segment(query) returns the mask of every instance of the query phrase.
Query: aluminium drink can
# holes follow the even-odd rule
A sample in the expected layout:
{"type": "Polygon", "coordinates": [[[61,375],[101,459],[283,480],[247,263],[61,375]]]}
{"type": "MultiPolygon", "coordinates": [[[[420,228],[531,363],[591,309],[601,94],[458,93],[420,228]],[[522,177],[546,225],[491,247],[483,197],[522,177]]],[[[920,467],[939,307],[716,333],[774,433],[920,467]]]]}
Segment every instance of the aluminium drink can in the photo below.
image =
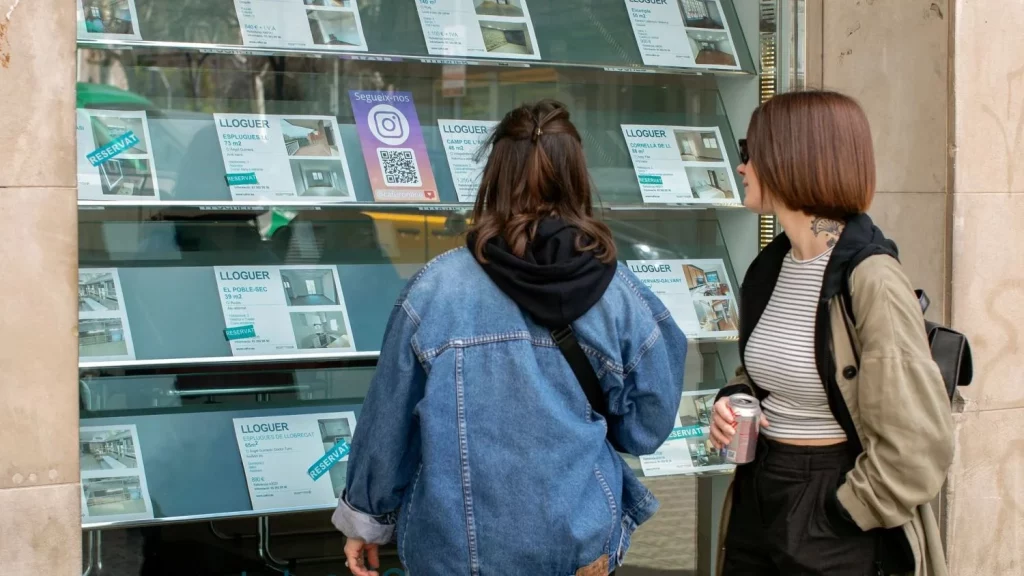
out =
{"type": "Polygon", "coordinates": [[[762,413],[759,402],[755,397],[745,394],[735,394],[729,397],[729,406],[735,415],[736,423],[736,429],[731,441],[724,449],[726,462],[734,464],[745,464],[753,461],[758,441],[760,418],[762,413]]]}

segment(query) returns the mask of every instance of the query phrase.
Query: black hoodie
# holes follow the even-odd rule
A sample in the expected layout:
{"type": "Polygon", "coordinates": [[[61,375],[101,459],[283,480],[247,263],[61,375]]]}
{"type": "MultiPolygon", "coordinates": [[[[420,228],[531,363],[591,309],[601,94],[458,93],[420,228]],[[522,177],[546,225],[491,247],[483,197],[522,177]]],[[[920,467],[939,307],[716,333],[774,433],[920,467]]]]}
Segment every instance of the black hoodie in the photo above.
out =
{"type": "MultiPolygon", "coordinates": [[[[539,222],[534,238],[529,242],[522,258],[513,255],[506,241],[500,236],[490,240],[483,250],[488,263],[482,267],[496,285],[534,319],[539,324],[550,329],[567,326],[584,314],[603,297],[616,272],[616,263],[603,263],[591,252],[578,252],[575,247],[580,231],[560,219],[547,218],[539,222]]],[[[472,251],[475,244],[475,235],[470,233],[466,243],[472,251]]]]}

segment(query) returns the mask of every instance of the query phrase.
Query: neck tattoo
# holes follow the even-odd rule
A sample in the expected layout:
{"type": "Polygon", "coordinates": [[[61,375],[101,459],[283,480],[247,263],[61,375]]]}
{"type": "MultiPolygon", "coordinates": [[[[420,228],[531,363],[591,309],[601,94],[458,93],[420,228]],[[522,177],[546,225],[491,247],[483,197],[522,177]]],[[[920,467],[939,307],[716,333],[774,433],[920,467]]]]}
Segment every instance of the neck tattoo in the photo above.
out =
{"type": "Polygon", "coordinates": [[[828,247],[833,248],[836,244],[845,226],[842,222],[822,217],[816,217],[812,220],[811,229],[815,237],[824,236],[828,247]]]}

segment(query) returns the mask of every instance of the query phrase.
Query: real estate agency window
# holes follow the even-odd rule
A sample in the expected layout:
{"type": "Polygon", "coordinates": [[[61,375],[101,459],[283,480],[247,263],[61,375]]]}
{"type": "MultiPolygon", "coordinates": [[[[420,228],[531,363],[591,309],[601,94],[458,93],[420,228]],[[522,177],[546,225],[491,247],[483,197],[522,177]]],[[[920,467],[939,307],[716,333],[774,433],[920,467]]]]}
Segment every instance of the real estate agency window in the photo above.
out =
{"type": "MultiPolygon", "coordinates": [[[[571,107],[600,196],[596,211],[611,227],[622,259],[655,287],[660,274],[684,279],[687,266],[706,271],[699,285],[659,294],[692,340],[680,425],[706,425],[705,405],[736,363],[735,290],[756,249],[756,219],[741,209],[742,192],[734,176],[738,153],[735,141],[757,96],[756,69],[749,47],[759,45],[755,3],[709,0],[670,5],[668,29],[631,2],[311,0],[280,2],[253,0],[78,0],[79,328],[83,521],[89,562],[114,571],[112,546],[143,548],[183,573],[254,574],[303,565],[302,574],[339,573],[340,538],[326,520],[345,482],[345,459],[317,478],[250,450],[254,436],[282,421],[303,432],[304,441],[282,441],[279,450],[315,461],[351,440],[374,369],[388,315],[401,288],[430,258],[463,245],[481,167],[474,154],[503,113],[524,101],[553,96],[571,107]]],[[[705,571],[716,546],[697,535],[711,532],[730,470],[702,439],[695,439],[663,459],[626,460],[667,506],[633,538],[634,551],[621,573],[644,568],[705,571]]],[[[393,554],[386,556],[385,568],[400,569],[393,554]]]]}

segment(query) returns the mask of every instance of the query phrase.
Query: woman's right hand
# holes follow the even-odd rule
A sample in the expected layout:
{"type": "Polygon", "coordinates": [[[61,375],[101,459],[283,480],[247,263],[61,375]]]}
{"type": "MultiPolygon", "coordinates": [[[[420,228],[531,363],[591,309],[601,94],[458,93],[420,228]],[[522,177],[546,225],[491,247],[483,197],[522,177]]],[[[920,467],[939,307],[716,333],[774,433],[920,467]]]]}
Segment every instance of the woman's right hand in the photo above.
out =
{"type": "MultiPolygon", "coordinates": [[[[735,415],[729,405],[729,397],[723,397],[715,403],[712,416],[711,435],[711,440],[716,449],[721,449],[730,443],[732,438],[736,431],[736,424],[735,415]]],[[[760,419],[760,428],[768,427],[769,423],[766,418],[762,415],[760,419]]]]}
{"type": "Polygon", "coordinates": [[[711,435],[711,440],[716,449],[720,449],[729,444],[735,432],[735,417],[729,405],[729,401],[728,397],[723,397],[715,403],[712,416],[711,435]]]}

